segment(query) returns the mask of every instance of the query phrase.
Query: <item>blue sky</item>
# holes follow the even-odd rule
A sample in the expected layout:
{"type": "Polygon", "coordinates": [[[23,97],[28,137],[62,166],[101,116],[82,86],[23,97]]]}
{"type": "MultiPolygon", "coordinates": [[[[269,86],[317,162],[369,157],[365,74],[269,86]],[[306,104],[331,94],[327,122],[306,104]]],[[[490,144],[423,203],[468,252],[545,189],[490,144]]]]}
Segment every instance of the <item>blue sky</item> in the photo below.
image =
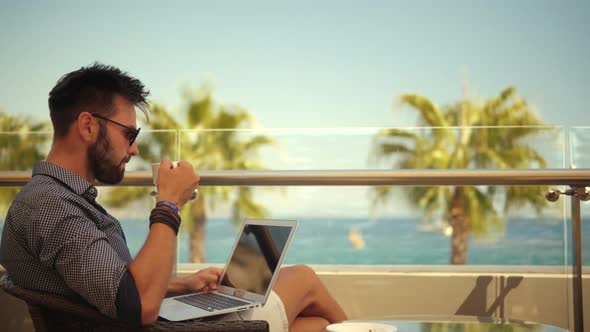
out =
{"type": "Polygon", "coordinates": [[[590,124],[590,118],[585,116],[590,82],[590,53],[587,35],[590,6],[587,1],[320,1],[299,1],[279,5],[274,1],[175,1],[170,3],[142,1],[115,2],[51,1],[2,1],[0,5],[0,73],[0,108],[9,113],[21,113],[48,119],[46,104],[47,93],[61,75],[96,60],[121,67],[141,79],[152,90],[152,99],[174,108],[179,108],[181,86],[212,82],[217,100],[240,104],[252,112],[262,127],[348,127],[413,125],[417,117],[411,112],[392,108],[395,97],[404,92],[422,93],[440,104],[461,99],[461,71],[464,66],[471,96],[491,97],[508,85],[515,85],[548,123],[569,126],[590,124]]]}
{"type": "MultiPolygon", "coordinates": [[[[590,51],[587,33],[590,1],[459,1],[296,1],[278,4],[274,1],[73,1],[0,1],[0,110],[48,120],[47,94],[61,75],[95,61],[116,65],[141,79],[152,90],[152,99],[178,112],[182,86],[212,83],[217,101],[242,105],[252,113],[263,128],[276,128],[413,126],[417,114],[393,107],[396,96],[407,92],[420,93],[441,104],[460,100],[463,67],[471,96],[492,97],[507,85],[515,85],[547,123],[565,126],[590,125],[586,110],[590,84],[590,51]]],[[[312,142],[302,147],[300,138],[292,144],[299,149],[278,161],[278,168],[363,168],[366,163],[366,135],[356,140],[353,133],[343,140],[328,138],[332,148],[340,143],[339,150],[330,149],[330,155],[312,142]],[[354,145],[359,156],[347,154],[354,145]]],[[[312,192],[318,188],[303,188],[292,191],[278,207],[288,214],[327,212],[351,214],[367,212],[364,188],[323,188],[335,204],[327,205],[312,192]],[[294,197],[300,210],[292,212],[294,197]],[[352,202],[343,208],[341,201],[352,202]]]]}

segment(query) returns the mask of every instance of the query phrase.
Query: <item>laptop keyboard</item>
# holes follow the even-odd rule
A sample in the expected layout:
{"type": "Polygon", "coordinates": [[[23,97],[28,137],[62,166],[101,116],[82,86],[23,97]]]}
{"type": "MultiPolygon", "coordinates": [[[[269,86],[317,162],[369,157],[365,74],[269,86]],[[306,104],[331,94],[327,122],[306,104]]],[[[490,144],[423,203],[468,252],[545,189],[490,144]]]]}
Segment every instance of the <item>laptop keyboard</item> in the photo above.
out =
{"type": "Polygon", "coordinates": [[[213,293],[203,293],[176,298],[174,299],[176,300],[208,311],[221,310],[238,306],[243,305],[249,304],[248,302],[242,301],[232,298],[227,297],[213,293]]]}

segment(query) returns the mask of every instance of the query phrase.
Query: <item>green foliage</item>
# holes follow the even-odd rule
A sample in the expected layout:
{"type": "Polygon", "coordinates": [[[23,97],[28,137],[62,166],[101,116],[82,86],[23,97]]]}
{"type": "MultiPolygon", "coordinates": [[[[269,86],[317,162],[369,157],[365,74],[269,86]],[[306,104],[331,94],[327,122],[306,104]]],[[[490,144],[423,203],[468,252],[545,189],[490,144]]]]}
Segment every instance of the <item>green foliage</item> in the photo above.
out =
{"type": "MultiPolygon", "coordinates": [[[[7,114],[0,111],[0,168],[6,171],[24,171],[31,170],[35,162],[44,159],[46,152],[47,144],[50,140],[51,136],[50,127],[48,123],[44,122],[36,122],[28,118],[7,114]]],[[[0,209],[6,210],[20,189],[20,187],[4,187],[0,192],[0,209]]]]}
{"type": "MultiPolygon", "coordinates": [[[[205,85],[194,91],[185,91],[184,95],[183,120],[174,118],[166,107],[155,103],[151,105],[152,111],[148,125],[152,130],[177,130],[178,135],[169,135],[154,133],[141,140],[139,157],[147,163],[158,162],[164,158],[187,160],[198,170],[261,170],[265,167],[260,163],[258,153],[261,148],[275,143],[268,136],[252,134],[248,131],[240,130],[251,128],[254,124],[254,120],[248,111],[239,106],[218,104],[213,100],[210,88],[205,85]],[[181,125],[186,123],[187,127],[181,125]]],[[[204,186],[199,188],[200,199],[190,202],[183,208],[182,215],[183,220],[182,227],[188,227],[189,231],[201,228],[194,225],[205,223],[207,214],[203,207],[213,211],[219,203],[229,204],[232,212],[231,216],[234,223],[239,223],[246,217],[268,217],[268,211],[255,200],[250,187],[204,186]]],[[[115,206],[120,202],[127,202],[143,198],[147,200],[149,196],[146,188],[114,188],[105,204],[115,206]]]]}
{"type": "MultiPolygon", "coordinates": [[[[525,142],[540,133],[544,124],[518,94],[514,87],[507,87],[497,97],[481,102],[467,100],[443,107],[438,106],[427,98],[419,95],[405,94],[400,97],[400,104],[408,106],[419,113],[419,123],[430,127],[421,129],[422,134],[402,129],[384,129],[376,134],[374,147],[373,158],[379,162],[385,162],[394,168],[413,169],[506,169],[546,167],[546,162],[540,154],[525,142]]],[[[545,187],[535,186],[521,186],[519,187],[507,187],[502,193],[491,187],[464,187],[461,196],[461,208],[468,221],[469,230],[479,235],[487,235],[491,229],[502,230],[503,224],[501,214],[494,205],[494,197],[504,197],[503,215],[516,208],[530,204],[539,214],[547,204],[542,194],[545,187]]],[[[443,208],[448,219],[452,207],[453,187],[409,187],[404,189],[411,204],[422,209],[426,220],[430,220],[436,212],[443,208]]],[[[392,187],[376,187],[373,191],[373,207],[384,205],[392,195],[392,187]]]]}

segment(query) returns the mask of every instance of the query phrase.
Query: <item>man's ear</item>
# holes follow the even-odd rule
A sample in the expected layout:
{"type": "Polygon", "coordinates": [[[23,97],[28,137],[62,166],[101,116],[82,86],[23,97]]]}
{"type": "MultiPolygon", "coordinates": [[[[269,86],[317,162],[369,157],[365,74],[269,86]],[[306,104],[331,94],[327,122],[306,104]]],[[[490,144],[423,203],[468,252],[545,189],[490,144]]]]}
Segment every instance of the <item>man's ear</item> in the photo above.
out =
{"type": "Polygon", "coordinates": [[[99,127],[97,121],[94,121],[94,117],[88,112],[81,112],[78,117],[75,124],[78,134],[82,141],[89,143],[94,143],[98,135],[99,127]]]}

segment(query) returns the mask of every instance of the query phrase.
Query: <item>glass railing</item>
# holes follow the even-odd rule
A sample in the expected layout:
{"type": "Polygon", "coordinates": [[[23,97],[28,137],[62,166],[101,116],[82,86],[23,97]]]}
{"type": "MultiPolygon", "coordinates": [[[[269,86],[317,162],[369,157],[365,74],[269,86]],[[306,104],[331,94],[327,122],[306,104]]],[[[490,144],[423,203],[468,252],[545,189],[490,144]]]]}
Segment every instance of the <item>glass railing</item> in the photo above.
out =
{"type": "MultiPolygon", "coordinates": [[[[178,263],[204,262],[224,263],[235,237],[235,225],[245,217],[261,217],[299,220],[300,224],[285,263],[366,265],[431,266],[430,271],[440,270],[453,261],[487,271],[529,271],[568,274],[572,263],[570,210],[564,198],[552,203],[544,198],[549,188],[565,191],[570,183],[566,174],[586,183],[590,177],[580,179],[579,172],[590,167],[587,157],[589,129],[576,127],[567,132],[557,127],[496,127],[490,128],[379,128],[253,130],[143,131],[138,140],[141,154],[128,165],[126,179],[134,177],[134,185],[101,188],[99,200],[122,223],[132,255],[138,252],[145,239],[150,208],[153,204],[150,164],[165,158],[189,160],[202,175],[199,200],[191,201],[183,211],[183,224],[178,237],[178,263]],[[277,176],[272,182],[259,181],[266,177],[277,176]],[[526,169],[523,173],[505,171],[521,168],[526,169]],[[264,174],[244,181],[250,174],[264,174]],[[578,170],[569,170],[569,164],[575,165],[578,170]],[[452,247],[453,239],[462,245],[452,247]],[[456,235],[466,234],[457,241],[456,235]],[[461,204],[453,205],[457,197],[461,204]]],[[[25,183],[34,160],[44,159],[51,140],[50,134],[29,134],[28,139],[6,132],[0,135],[0,176],[6,179],[10,171],[25,171],[15,183],[25,183]],[[34,146],[26,145],[35,138],[34,146]]],[[[2,181],[4,187],[0,188],[0,212],[2,219],[18,187],[9,187],[2,181]]],[[[589,240],[583,243],[583,265],[590,264],[589,240]]],[[[581,239],[590,238],[587,226],[581,230],[581,239]]],[[[582,215],[588,216],[590,204],[582,204],[582,215]]],[[[564,277],[563,292],[567,293],[569,285],[564,277]]]]}
{"type": "MultiPolygon", "coordinates": [[[[178,259],[180,263],[200,261],[223,263],[233,241],[236,223],[244,216],[260,216],[282,219],[299,219],[300,226],[287,259],[288,263],[327,264],[392,264],[433,265],[448,264],[451,258],[452,220],[445,206],[458,186],[380,186],[362,185],[246,186],[201,186],[201,200],[188,203],[199,211],[204,203],[206,226],[200,234],[194,222],[184,222],[179,236],[178,259]],[[255,205],[237,209],[241,198],[255,205]],[[313,248],[320,244],[325,252],[319,256],[313,248]],[[195,248],[196,244],[205,242],[204,248],[195,248]]],[[[137,171],[150,172],[150,164],[165,158],[189,160],[199,171],[267,169],[271,171],[342,170],[394,170],[399,169],[465,168],[473,170],[526,168],[531,169],[562,169],[567,163],[564,130],[557,127],[494,127],[490,128],[370,128],[251,130],[144,130],[138,139],[140,155],[128,164],[128,174],[137,171]]],[[[551,204],[543,198],[548,186],[467,186],[465,194],[474,222],[467,238],[466,265],[518,265],[565,266],[571,256],[567,241],[569,225],[564,217],[564,199],[551,204]]],[[[153,200],[149,194],[154,187],[104,187],[99,198],[122,223],[132,252],[139,250],[147,234],[146,220],[153,200]]],[[[5,133],[0,135],[3,142],[0,168],[6,171],[30,171],[32,163],[46,155],[51,138],[49,133],[30,133],[27,140],[21,134],[5,133]]],[[[585,163],[583,154],[584,128],[574,128],[570,135],[571,163],[585,163]]],[[[6,193],[2,216],[16,188],[1,188],[6,193]]],[[[590,254],[585,254],[583,263],[590,264],[590,254]]]]}
{"type": "MultiPolygon", "coordinates": [[[[411,166],[415,169],[450,168],[488,169],[493,168],[564,168],[564,133],[560,127],[495,127],[488,128],[397,128],[252,130],[232,131],[220,130],[180,131],[180,158],[187,160],[203,171],[224,169],[245,170],[257,166],[246,162],[256,161],[269,170],[390,170],[411,166]],[[258,149],[243,151],[238,147],[252,142],[266,142],[258,149]],[[464,137],[477,137],[471,146],[461,141],[464,137]],[[399,153],[389,153],[392,149],[398,149],[399,153]],[[406,154],[404,149],[415,150],[406,154]]],[[[426,265],[449,264],[451,253],[452,226],[443,208],[426,216],[413,199],[424,188],[381,186],[284,186],[280,188],[257,186],[252,189],[253,196],[267,211],[266,217],[299,219],[300,226],[287,259],[288,263],[329,264],[403,264],[426,265]],[[324,252],[319,256],[314,248],[320,244],[324,252]]],[[[467,194],[474,195],[473,203],[488,196],[489,211],[488,220],[480,220],[469,236],[467,264],[488,265],[539,265],[562,266],[566,263],[567,248],[564,237],[563,200],[550,205],[543,197],[547,187],[530,188],[520,196],[531,195],[530,190],[536,190],[538,209],[513,203],[511,212],[503,216],[506,193],[522,190],[503,186],[471,187],[467,194]]],[[[223,203],[223,194],[239,192],[237,187],[203,189],[205,199],[213,198],[216,209],[207,209],[208,219],[206,238],[216,239],[206,242],[205,254],[208,261],[224,262],[234,237],[233,231],[227,227],[233,196],[229,196],[228,205],[223,203]]],[[[179,262],[194,262],[197,255],[191,252],[192,229],[188,227],[181,231],[179,238],[179,262]]],[[[454,187],[429,187],[431,194],[437,196],[443,206],[444,197],[452,194],[454,187]]]]}
{"type": "MultiPolygon", "coordinates": [[[[570,142],[571,168],[586,169],[590,168],[590,154],[587,152],[590,151],[590,127],[576,127],[570,129],[569,133],[570,142]]],[[[589,233],[590,231],[590,225],[588,222],[590,214],[590,203],[580,205],[581,215],[583,216],[581,225],[582,231],[582,239],[590,239],[589,233]]],[[[582,257],[584,257],[584,265],[589,266],[588,262],[585,258],[590,257],[590,241],[582,241],[582,257]]]]}

